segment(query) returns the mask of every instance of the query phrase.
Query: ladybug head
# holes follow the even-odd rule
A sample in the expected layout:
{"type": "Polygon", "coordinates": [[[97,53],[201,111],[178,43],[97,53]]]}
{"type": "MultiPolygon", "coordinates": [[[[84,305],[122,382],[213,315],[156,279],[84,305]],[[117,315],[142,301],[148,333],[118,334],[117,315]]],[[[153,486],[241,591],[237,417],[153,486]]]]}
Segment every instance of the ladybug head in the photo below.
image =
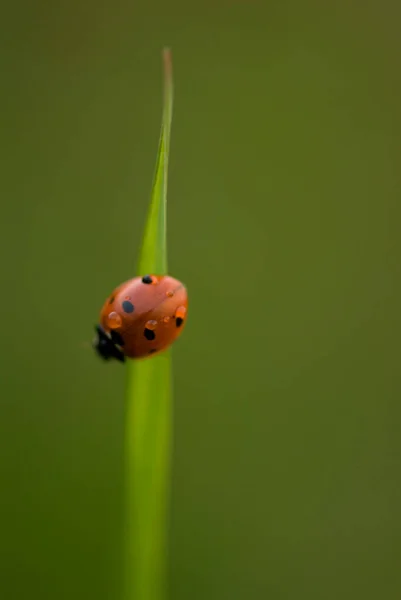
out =
{"type": "Polygon", "coordinates": [[[104,330],[100,325],[96,325],[95,330],[97,334],[93,342],[93,346],[99,355],[105,360],[109,360],[110,358],[114,358],[122,362],[125,362],[125,357],[122,351],[117,346],[110,337],[104,330]]]}

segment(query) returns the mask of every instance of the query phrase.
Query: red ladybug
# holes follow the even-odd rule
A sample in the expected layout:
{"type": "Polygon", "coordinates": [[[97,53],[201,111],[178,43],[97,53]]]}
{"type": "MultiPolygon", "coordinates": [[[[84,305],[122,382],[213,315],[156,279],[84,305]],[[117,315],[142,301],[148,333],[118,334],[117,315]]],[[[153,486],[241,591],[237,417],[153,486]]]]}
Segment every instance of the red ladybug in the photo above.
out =
{"type": "Polygon", "coordinates": [[[93,343],[94,348],[103,359],[108,360],[114,358],[123,362],[127,358],[135,359],[142,358],[158,353],[168,348],[180,334],[186,321],[188,303],[186,287],[179,281],[169,276],[147,275],[143,277],[136,277],[120,285],[105,302],[100,315],[100,323],[95,328],[97,335],[93,343]]]}

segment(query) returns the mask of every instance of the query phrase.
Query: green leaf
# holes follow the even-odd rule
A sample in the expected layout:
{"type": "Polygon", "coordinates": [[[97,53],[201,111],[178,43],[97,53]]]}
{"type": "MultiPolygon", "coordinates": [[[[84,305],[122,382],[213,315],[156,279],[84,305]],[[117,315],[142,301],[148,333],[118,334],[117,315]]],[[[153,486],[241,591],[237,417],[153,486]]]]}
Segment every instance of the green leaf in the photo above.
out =
{"type": "MultiPolygon", "coordinates": [[[[172,424],[171,357],[171,349],[161,354],[144,360],[130,361],[128,368],[127,393],[125,475],[126,490],[124,539],[125,543],[125,557],[124,600],[162,600],[166,593],[166,537],[169,496],[170,464],[172,424]]],[[[150,205],[138,268],[138,275],[167,273],[166,216],[168,161],[173,100],[172,62],[170,49],[163,50],[164,77],[164,96],[162,124],[150,205]]]]}

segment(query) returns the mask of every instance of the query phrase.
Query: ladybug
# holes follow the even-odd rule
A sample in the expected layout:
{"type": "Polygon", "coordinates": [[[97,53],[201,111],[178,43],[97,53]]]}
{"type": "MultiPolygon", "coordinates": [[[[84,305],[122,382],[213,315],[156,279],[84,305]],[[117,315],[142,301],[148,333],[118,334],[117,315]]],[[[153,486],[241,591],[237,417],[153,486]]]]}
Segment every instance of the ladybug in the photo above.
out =
{"type": "Polygon", "coordinates": [[[136,277],[118,286],[104,304],[100,314],[100,323],[95,326],[96,334],[93,344],[94,348],[103,359],[108,360],[112,358],[124,362],[125,358],[138,359],[159,353],[165,350],[172,344],[182,331],[186,320],[188,303],[186,287],[179,281],[169,276],[153,275],[146,275],[142,277],[136,277]]]}

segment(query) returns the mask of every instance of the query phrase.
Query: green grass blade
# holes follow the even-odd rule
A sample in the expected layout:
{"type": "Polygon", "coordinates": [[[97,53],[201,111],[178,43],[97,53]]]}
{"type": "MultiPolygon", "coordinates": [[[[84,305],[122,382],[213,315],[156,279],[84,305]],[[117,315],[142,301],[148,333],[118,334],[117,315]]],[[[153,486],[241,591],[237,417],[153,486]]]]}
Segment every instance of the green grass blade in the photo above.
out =
{"type": "MultiPolygon", "coordinates": [[[[171,350],[160,355],[141,361],[133,361],[128,365],[126,433],[126,478],[125,561],[124,600],[162,600],[166,594],[166,547],[167,513],[169,501],[170,455],[172,420],[171,362],[171,350]]],[[[163,118],[150,205],[138,268],[138,275],[150,273],[167,273],[166,214],[168,159],[173,100],[172,63],[170,51],[166,48],[163,52],[164,70],[164,91],[163,118]]]]}
{"type": "Polygon", "coordinates": [[[172,64],[170,51],[166,48],[163,52],[164,72],[164,96],[163,117],[151,199],[151,203],[142,246],[142,250],[138,267],[139,274],[154,273],[167,273],[166,221],[167,184],[168,174],[168,160],[172,114],[173,98],[172,64]]]}

